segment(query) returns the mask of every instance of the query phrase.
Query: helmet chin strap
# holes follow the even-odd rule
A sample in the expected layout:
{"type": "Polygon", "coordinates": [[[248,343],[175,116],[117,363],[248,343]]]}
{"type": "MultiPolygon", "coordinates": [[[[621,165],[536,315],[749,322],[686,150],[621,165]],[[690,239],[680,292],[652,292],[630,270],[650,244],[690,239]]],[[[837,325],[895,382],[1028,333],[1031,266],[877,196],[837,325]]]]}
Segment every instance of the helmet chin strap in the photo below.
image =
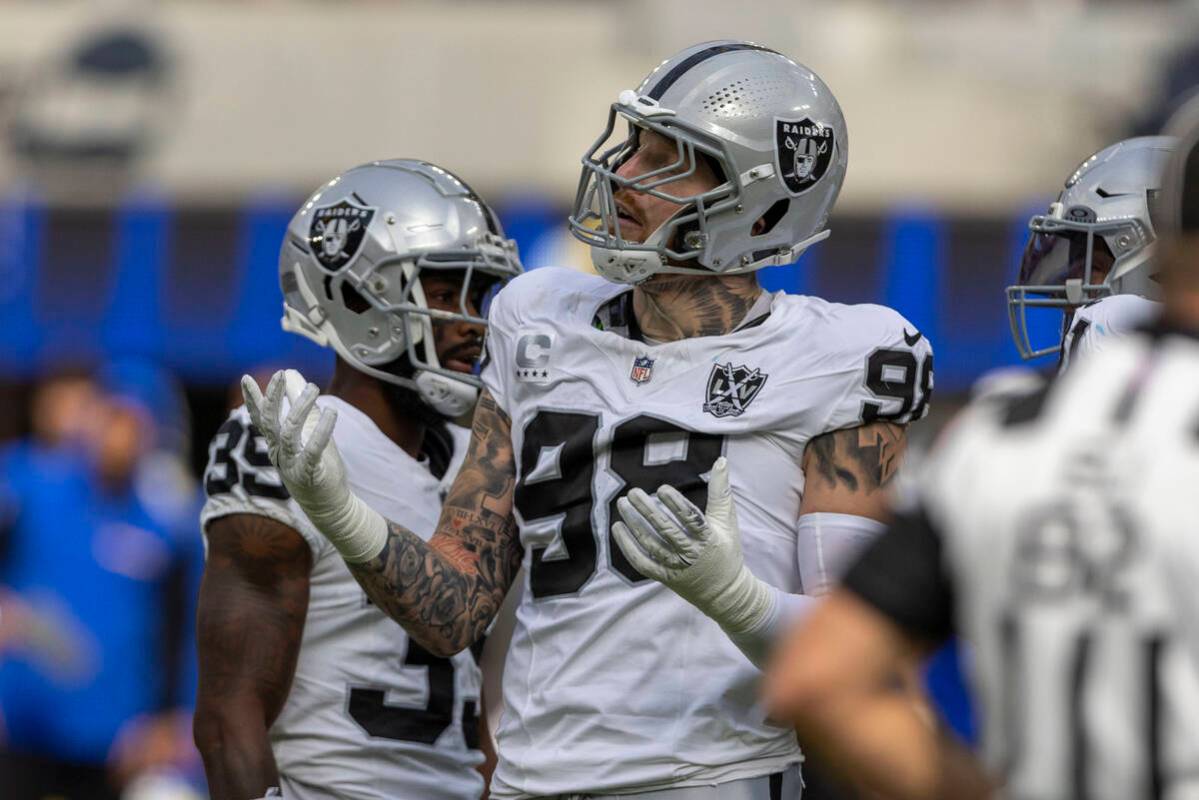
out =
{"type": "Polygon", "coordinates": [[[664,262],[658,249],[668,223],[685,209],[681,209],[665,221],[645,240],[642,246],[655,248],[629,250],[591,245],[591,259],[597,273],[609,281],[634,285],[641,283],[656,274],[664,273],[706,275],[730,275],[748,273],[767,266],[780,266],[793,263],[806,249],[830,236],[831,231],[827,228],[816,233],[788,248],[773,250],[764,258],[735,269],[719,270],[675,266],[664,262]]]}
{"type": "Polygon", "coordinates": [[[591,246],[592,263],[598,274],[612,282],[636,285],[646,280],[661,271],[663,264],[657,251],[626,251],[596,246],[591,246]]]}
{"type": "Polygon", "coordinates": [[[663,222],[641,245],[652,246],[652,250],[628,250],[591,246],[591,256],[593,264],[598,274],[610,281],[635,285],[644,281],[663,270],[665,265],[657,248],[664,234],[664,228],[682,209],[663,222]]]}
{"type": "MultiPolygon", "coordinates": [[[[415,364],[414,385],[422,400],[434,410],[448,418],[455,419],[472,410],[479,394],[476,387],[443,374],[423,369],[415,364]]],[[[417,329],[410,332],[414,344],[423,346],[424,357],[428,364],[437,368],[443,368],[436,350],[434,329],[431,318],[424,316],[411,327],[417,329]]],[[[422,306],[427,306],[422,284],[417,279],[412,288],[413,295],[422,306]]]]}
{"type": "Polygon", "coordinates": [[[434,410],[451,419],[456,419],[471,411],[476,403],[479,393],[476,387],[437,373],[418,369],[414,383],[417,390],[423,401],[434,410]]]}

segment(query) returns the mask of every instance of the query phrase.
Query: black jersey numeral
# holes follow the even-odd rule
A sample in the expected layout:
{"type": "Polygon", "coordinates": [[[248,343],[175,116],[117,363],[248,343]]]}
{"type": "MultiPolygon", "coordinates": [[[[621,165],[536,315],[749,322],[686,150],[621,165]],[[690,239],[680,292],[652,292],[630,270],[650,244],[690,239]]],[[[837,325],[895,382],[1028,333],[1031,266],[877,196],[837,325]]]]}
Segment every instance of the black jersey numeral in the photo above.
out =
{"type": "Polygon", "coordinates": [[[1072,331],[1068,331],[1067,336],[1063,338],[1063,343],[1059,357],[1059,361],[1064,361],[1068,359],[1073,359],[1077,356],[1078,350],[1091,324],[1090,320],[1084,319],[1080,319],[1072,331]]]}
{"type": "MultiPolygon", "coordinates": [[[[371,737],[433,745],[453,723],[455,695],[455,667],[451,659],[433,655],[410,638],[402,667],[426,667],[428,686],[428,698],[424,707],[418,707],[387,704],[385,688],[352,686],[349,689],[348,714],[371,737]]],[[[466,700],[463,707],[462,730],[464,739],[468,748],[477,750],[479,741],[477,706],[475,700],[466,700]]]]}
{"type": "Polygon", "coordinates": [[[520,459],[522,477],[514,493],[514,503],[526,521],[559,516],[557,538],[565,552],[565,558],[545,558],[546,547],[533,548],[531,555],[530,585],[534,597],[568,594],[578,591],[595,572],[598,545],[592,532],[593,483],[594,471],[593,441],[599,425],[599,417],[593,415],[542,410],[526,425],[520,459]]]}
{"type": "MultiPolygon", "coordinates": [[[[558,517],[557,536],[565,557],[545,558],[546,547],[533,548],[529,581],[534,598],[571,594],[580,590],[598,570],[598,545],[593,517],[597,501],[594,484],[599,445],[594,441],[601,421],[598,415],[542,410],[526,424],[520,456],[521,477],[513,500],[526,524],[558,517]]],[[[658,417],[643,415],[619,423],[613,431],[608,468],[623,484],[606,500],[607,519],[599,522],[607,530],[610,567],[632,583],[646,580],[625,558],[609,532],[617,498],[634,487],[652,491],[662,484],[671,484],[701,506],[707,486],[701,477],[724,450],[724,436],[690,431],[658,417]]]]}
{"type": "Polygon", "coordinates": [[[228,419],[218,431],[217,438],[224,437],[223,441],[218,441],[213,452],[212,460],[205,474],[205,491],[208,496],[229,493],[239,483],[240,475],[237,465],[233,457],[233,452],[240,443],[244,428],[241,423],[234,419],[228,419]]]}
{"type": "Polygon", "coordinates": [[[608,505],[608,526],[609,559],[611,567],[633,583],[647,579],[628,562],[611,533],[611,523],[618,519],[615,502],[630,489],[637,488],[650,492],[665,484],[672,485],[693,503],[702,508],[705,502],[706,484],[702,477],[723,451],[724,437],[717,434],[689,432],[666,420],[646,415],[642,415],[618,424],[613,432],[610,461],[611,470],[622,480],[623,486],[614,493],[608,505]],[[662,457],[652,459],[651,444],[656,444],[664,450],[662,457]],[[680,449],[681,457],[666,457],[675,455],[680,449]]]}
{"type": "Polygon", "coordinates": [[[253,496],[277,499],[287,499],[289,494],[283,485],[260,482],[254,470],[240,471],[233,455],[240,445],[242,457],[250,467],[273,469],[264,439],[253,425],[247,426],[235,419],[228,419],[218,431],[217,437],[225,437],[214,449],[212,461],[205,475],[205,490],[207,495],[212,496],[231,492],[234,486],[240,484],[247,493],[253,496]]]}
{"type": "Polygon", "coordinates": [[[923,416],[931,395],[933,384],[933,358],[930,352],[921,366],[913,350],[884,348],[875,351],[868,356],[865,384],[866,388],[878,399],[899,401],[899,407],[893,412],[882,412],[883,403],[863,401],[861,416],[864,425],[878,420],[891,421],[906,421],[918,419],[923,416]]]}

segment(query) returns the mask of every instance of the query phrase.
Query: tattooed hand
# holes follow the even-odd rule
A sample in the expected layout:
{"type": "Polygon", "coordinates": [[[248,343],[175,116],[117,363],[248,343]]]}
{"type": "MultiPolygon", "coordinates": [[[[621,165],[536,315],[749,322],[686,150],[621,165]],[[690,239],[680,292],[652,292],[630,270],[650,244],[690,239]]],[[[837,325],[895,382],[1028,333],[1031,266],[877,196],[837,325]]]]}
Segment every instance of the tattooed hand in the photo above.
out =
{"type": "Polygon", "coordinates": [[[814,438],[807,444],[802,465],[807,480],[800,513],[827,512],[852,514],[884,521],[887,517],[886,490],[901,463],[906,443],[906,426],[880,421],[858,427],[834,431],[814,438]]]}
{"type": "Polygon", "coordinates": [[[367,562],[349,565],[352,573],[378,607],[402,625],[417,642],[438,656],[450,656],[478,640],[497,612],[523,558],[512,510],[516,468],[510,433],[511,421],[485,389],[475,411],[471,443],[464,463],[446,499],[435,535],[427,542],[399,525],[390,522],[388,537],[382,551],[367,562]]]}
{"type": "Polygon", "coordinates": [[[270,455],[289,491],[318,529],[337,547],[350,570],[376,606],[400,623],[414,640],[436,655],[449,656],[469,646],[481,635],[498,610],[523,556],[511,511],[516,472],[508,418],[487,391],[482,392],[475,415],[471,443],[465,461],[445,501],[436,533],[428,543],[401,525],[387,521],[350,491],[345,471],[331,436],[337,415],[327,408],[312,427],[317,389],[310,383],[295,397],[286,416],[281,411],[285,390],[283,373],[275,373],[264,397],[248,377],[241,384],[249,412],[270,445],[270,455]]]}

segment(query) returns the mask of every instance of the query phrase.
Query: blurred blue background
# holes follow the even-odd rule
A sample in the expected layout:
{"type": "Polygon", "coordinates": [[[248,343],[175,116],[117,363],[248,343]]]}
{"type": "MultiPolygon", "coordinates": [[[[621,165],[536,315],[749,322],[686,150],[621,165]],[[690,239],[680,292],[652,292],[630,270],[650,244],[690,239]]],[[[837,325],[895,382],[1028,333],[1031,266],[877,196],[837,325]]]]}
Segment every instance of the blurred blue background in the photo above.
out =
{"type": "MultiPolygon", "coordinates": [[[[288,364],[319,375],[328,368],[328,356],[317,347],[278,328],[282,302],[277,285],[277,251],[288,219],[301,198],[258,200],[236,208],[176,208],[160,196],[133,196],[112,209],[56,209],[30,198],[10,197],[0,207],[0,233],[8,245],[0,254],[0,313],[6,322],[0,330],[0,377],[20,381],[55,365],[133,354],[159,362],[190,383],[222,384],[264,364],[288,364]]],[[[831,238],[807,252],[796,265],[763,269],[760,280],[770,290],[815,294],[837,302],[874,302],[895,307],[923,331],[935,345],[937,392],[961,393],[986,369],[1020,362],[1008,330],[1003,288],[1012,281],[1024,241],[1026,213],[995,219],[962,219],[927,210],[899,208],[876,217],[834,215],[831,238]]],[[[498,204],[507,232],[516,239],[530,269],[552,263],[565,230],[566,209],[546,201],[518,200],[498,204]]]]}
{"type": "MultiPolygon", "coordinates": [[[[0,798],[22,797],[3,777],[34,772],[71,782],[70,797],[195,798],[204,790],[188,722],[195,678],[191,621],[200,553],[198,481],[211,439],[238,397],[234,380],[291,366],[319,381],[331,370],[331,354],[281,329],[276,257],[287,221],[307,192],[350,166],[376,158],[421,157],[457,171],[496,206],[527,267],[589,265],[563,224],[578,180],[578,159],[602,128],[609,103],[673,51],[704,39],[744,38],[778,48],[814,68],[834,91],[849,123],[850,168],[826,240],[791,265],[761,271],[767,289],[893,306],[935,345],[936,391],[929,419],[912,430],[917,443],[932,436],[984,371],[1020,362],[1009,332],[1003,288],[1013,280],[1031,213],[1041,212],[1082,158],[1123,137],[1151,132],[1199,82],[1199,5],[1193,0],[756,0],[752,5],[705,0],[310,2],[300,0],[121,2],[0,0],[0,343],[0,662],[0,798]],[[140,778],[165,774],[174,782],[148,787],[140,778]]],[[[959,668],[964,653],[950,646],[929,661],[926,681],[947,723],[968,741],[976,731],[959,668]]],[[[1033,319],[1035,337],[1052,338],[1058,322],[1052,313],[1033,319]]]]}

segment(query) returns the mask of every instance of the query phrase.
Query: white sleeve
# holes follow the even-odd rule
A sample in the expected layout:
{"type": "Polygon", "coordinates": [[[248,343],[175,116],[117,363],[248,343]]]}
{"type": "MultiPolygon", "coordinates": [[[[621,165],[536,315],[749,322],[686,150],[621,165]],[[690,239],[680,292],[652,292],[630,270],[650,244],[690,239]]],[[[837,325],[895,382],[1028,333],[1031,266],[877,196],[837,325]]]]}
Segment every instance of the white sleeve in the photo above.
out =
{"type": "Polygon", "coordinates": [[[771,594],[771,606],[751,631],[741,632],[725,629],[731,641],[759,668],[763,667],[772,648],[782,636],[813,608],[846,571],[863,548],[883,531],[885,526],[878,521],[855,515],[832,513],[813,513],[800,516],[797,558],[799,562],[803,594],[789,593],[768,584],[761,583],[771,594]]]}
{"type": "Polygon", "coordinates": [[[797,542],[797,554],[802,590],[805,595],[820,596],[827,594],[846,572],[863,549],[887,527],[879,521],[852,514],[821,512],[800,515],[797,542]]]}
{"type": "Polygon", "coordinates": [[[783,635],[818,604],[819,599],[808,595],[788,593],[769,584],[762,583],[771,595],[771,606],[769,611],[752,631],[744,632],[735,632],[724,629],[726,634],[734,645],[738,647],[750,662],[760,669],[764,669],[771,651],[783,635]]]}
{"type": "Polygon", "coordinates": [[[267,456],[267,443],[250,421],[248,413],[242,406],[232,412],[210,443],[208,461],[204,474],[205,501],[200,514],[201,530],[206,533],[209,523],[222,517],[237,514],[253,514],[270,518],[297,531],[311,547],[315,558],[327,545],[323,538],[301,515],[267,456]]]}

